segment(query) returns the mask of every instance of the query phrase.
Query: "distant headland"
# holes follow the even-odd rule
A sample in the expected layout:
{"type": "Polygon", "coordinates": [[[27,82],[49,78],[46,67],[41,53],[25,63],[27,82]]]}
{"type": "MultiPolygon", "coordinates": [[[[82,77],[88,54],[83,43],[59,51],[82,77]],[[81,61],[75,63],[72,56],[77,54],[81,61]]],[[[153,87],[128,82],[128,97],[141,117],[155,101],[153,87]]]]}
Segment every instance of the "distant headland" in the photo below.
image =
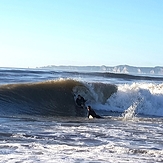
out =
{"type": "Polygon", "coordinates": [[[163,75],[163,67],[158,66],[154,67],[137,67],[126,65],[122,65],[114,66],[112,67],[103,65],[101,66],[68,66],[60,65],[62,66],[48,65],[50,66],[38,67],[41,68],[48,68],[56,70],[69,71],[73,71],[94,72],[106,72],[115,73],[132,74],[144,74],[159,75],[163,75]]]}

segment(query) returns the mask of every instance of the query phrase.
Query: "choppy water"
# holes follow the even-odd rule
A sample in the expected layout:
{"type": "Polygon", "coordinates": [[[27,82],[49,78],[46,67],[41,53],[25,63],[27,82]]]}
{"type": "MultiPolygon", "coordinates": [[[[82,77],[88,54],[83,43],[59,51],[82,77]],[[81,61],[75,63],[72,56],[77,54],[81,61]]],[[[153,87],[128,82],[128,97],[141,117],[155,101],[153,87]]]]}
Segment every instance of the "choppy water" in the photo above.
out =
{"type": "Polygon", "coordinates": [[[107,75],[104,73],[92,73],[56,72],[52,70],[26,69],[7,69],[3,68],[0,72],[1,79],[0,94],[0,154],[1,162],[50,162],[81,162],[85,163],[92,162],[155,162],[163,162],[163,125],[163,86],[161,78],[154,78],[150,77],[142,78],[122,74],[116,77],[117,74],[107,75]],[[92,105],[96,112],[104,117],[104,119],[87,119],[85,112],[79,112],[75,106],[74,100],[79,93],[87,99],[86,105],[92,105]]]}

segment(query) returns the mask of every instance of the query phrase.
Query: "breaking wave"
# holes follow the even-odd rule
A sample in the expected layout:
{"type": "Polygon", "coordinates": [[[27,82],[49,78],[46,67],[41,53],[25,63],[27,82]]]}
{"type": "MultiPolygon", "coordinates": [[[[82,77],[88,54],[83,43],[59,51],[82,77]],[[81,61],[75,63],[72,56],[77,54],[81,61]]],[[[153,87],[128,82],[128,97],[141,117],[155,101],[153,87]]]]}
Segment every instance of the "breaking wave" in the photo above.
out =
{"type": "Polygon", "coordinates": [[[31,83],[9,84],[0,86],[0,115],[6,115],[25,114],[32,115],[55,116],[86,116],[86,109],[80,109],[76,107],[75,100],[77,95],[80,94],[86,99],[87,99],[87,103],[92,103],[96,102],[105,103],[110,96],[117,91],[117,87],[115,85],[99,83],[92,83],[80,82],[75,80],[69,79],[61,79],[57,80],[54,80],[42,82],[31,83]]]}
{"type": "Polygon", "coordinates": [[[136,115],[140,114],[154,116],[163,116],[163,84],[145,83],[133,83],[131,84],[123,84],[118,86],[118,91],[114,94],[107,100],[107,104],[110,108],[110,110],[121,112],[123,113],[124,120],[125,119],[131,119],[135,117],[136,115]]]}

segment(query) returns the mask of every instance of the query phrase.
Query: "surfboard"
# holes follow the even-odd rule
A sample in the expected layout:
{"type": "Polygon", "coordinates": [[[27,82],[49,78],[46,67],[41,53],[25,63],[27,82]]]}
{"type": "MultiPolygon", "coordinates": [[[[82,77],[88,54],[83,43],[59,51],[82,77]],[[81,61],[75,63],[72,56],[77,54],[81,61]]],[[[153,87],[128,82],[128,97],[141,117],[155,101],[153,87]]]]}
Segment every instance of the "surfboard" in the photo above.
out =
{"type": "Polygon", "coordinates": [[[90,119],[93,119],[94,117],[90,115],[89,116],[88,118],[90,119]]]}

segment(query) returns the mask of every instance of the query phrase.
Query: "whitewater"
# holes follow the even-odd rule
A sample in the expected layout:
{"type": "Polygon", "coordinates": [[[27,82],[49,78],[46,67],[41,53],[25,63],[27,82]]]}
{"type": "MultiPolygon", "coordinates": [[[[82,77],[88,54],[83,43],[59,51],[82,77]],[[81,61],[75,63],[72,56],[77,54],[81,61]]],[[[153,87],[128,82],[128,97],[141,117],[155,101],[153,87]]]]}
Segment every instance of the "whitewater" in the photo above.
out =
{"type": "Polygon", "coordinates": [[[48,69],[39,68],[33,69],[9,68],[0,68],[0,157],[2,163],[10,163],[21,162],[30,163],[34,162],[51,163],[60,162],[65,163],[69,162],[96,163],[119,163],[123,162],[136,163],[144,163],[163,162],[163,104],[163,76],[152,76],[110,73],[106,72],[89,72],[61,71],[50,68],[48,69]],[[82,95],[86,100],[86,106],[91,105],[94,110],[104,119],[87,119],[87,109],[79,109],[74,102],[78,94],[82,95]]]}

